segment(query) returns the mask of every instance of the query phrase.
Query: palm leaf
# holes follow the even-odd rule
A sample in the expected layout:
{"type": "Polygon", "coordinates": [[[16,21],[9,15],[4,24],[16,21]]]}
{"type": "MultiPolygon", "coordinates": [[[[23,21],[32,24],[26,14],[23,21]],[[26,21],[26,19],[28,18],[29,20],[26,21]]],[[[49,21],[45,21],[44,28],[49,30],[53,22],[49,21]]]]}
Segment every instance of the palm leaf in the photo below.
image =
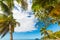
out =
{"type": "Polygon", "coordinates": [[[1,37],[2,38],[8,33],[9,29],[8,27],[7,29],[5,29],[1,37]]]}
{"type": "Polygon", "coordinates": [[[26,10],[28,6],[27,1],[28,0],[15,0],[22,5],[20,6],[25,10],[26,10]]]}
{"type": "Polygon", "coordinates": [[[3,4],[3,0],[1,3],[1,7],[3,11],[4,11],[6,15],[9,15],[11,12],[8,6],[4,3],[3,4]]]}
{"type": "Polygon", "coordinates": [[[14,0],[4,0],[4,1],[9,8],[12,9],[14,6],[14,0]]]}
{"type": "Polygon", "coordinates": [[[5,31],[6,27],[7,26],[5,26],[1,28],[0,33],[1,34],[5,31]]]}

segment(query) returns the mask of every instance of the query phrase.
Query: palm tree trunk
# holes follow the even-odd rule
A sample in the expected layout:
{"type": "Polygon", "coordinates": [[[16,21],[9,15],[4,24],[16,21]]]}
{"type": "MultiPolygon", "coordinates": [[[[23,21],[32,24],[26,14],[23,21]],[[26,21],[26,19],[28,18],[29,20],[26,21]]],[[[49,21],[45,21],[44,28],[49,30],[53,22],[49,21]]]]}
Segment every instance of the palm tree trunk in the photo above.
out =
{"type": "Polygon", "coordinates": [[[11,25],[9,23],[9,28],[10,36],[10,40],[13,40],[12,30],[11,29],[11,25]]]}
{"type": "Polygon", "coordinates": [[[46,37],[45,39],[46,35],[45,33],[44,36],[44,40],[46,40],[46,37]]]}

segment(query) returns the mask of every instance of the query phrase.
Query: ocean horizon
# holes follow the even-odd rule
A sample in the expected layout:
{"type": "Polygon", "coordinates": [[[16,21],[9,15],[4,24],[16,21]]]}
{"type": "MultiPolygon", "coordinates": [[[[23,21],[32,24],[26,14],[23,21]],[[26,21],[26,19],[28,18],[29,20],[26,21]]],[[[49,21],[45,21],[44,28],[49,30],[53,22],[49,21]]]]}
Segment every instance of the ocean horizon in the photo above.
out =
{"type": "Polygon", "coordinates": [[[39,39],[13,39],[16,40],[41,40],[39,39]]]}
{"type": "MultiPolygon", "coordinates": [[[[15,40],[41,40],[39,39],[12,39],[15,40]]],[[[7,40],[11,40],[9,39],[4,39],[7,40]]]]}

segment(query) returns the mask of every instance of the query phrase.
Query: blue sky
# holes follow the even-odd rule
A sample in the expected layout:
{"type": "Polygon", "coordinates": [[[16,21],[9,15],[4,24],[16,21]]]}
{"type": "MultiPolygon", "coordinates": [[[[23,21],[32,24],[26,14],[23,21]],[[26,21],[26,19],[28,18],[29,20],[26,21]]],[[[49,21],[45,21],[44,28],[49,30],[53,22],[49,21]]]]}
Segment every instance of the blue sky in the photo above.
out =
{"type": "MultiPolygon", "coordinates": [[[[40,28],[41,26],[37,26],[38,24],[43,24],[39,22],[37,23],[37,20],[33,14],[31,10],[31,1],[29,0],[28,2],[30,2],[28,6],[28,10],[25,12],[25,11],[23,12],[20,6],[15,2],[15,6],[13,10],[13,12],[14,14],[13,15],[17,22],[18,21],[21,25],[20,27],[16,26],[16,28],[14,30],[16,31],[13,33],[13,39],[35,39],[35,38],[39,38],[40,39],[41,38],[40,32],[39,31],[40,31],[40,28]],[[35,27],[36,26],[36,27],[35,27]]],[[[49,27],[47,28],[48,30],[53,30],[55,32],[55,31],[59,31],[60,30],[60,28],[57,23],[56,24],[50,24],[49,27]]],[[[11,38],[9,37],[9,33],[4,38],[0,39],[0,40],[9,40],[11,38]]]]}
{"type": "Polygon", "coordinates": [[[50,26],[46,29],[49,30],[53,30],[53,32],[60,31],[60,25],[59,27],[58,23],[54,24],[48,25],[50,26]]]}

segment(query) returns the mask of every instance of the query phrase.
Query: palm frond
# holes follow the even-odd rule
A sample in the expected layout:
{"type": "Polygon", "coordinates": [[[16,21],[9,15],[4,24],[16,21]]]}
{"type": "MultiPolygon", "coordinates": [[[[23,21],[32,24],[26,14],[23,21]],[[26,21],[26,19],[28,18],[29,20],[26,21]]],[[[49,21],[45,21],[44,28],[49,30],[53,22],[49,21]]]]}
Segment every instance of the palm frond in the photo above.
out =
{"type": "Polygon", "coordinates": [[[22,8],[26,10],[28,6],[27,0],[15,0],[19,3],[20,3],[22,8]]]}
{"type": "Polygon", "coordinates": [[[15,23],[19,26],[20,26],[20,23],[18,22],[15,23]]]}
{"type": "Polygon", "coordinates": [[[2,1],[1,4],[1,8],[3,11],[3,13],[4,11],[6,15],[9,15],[11,12],[8,6],[2,1]]]}
{"type": "Polygon", "coordinates": [[[2,38],[8,33],[9,29],[7,29],[9,28],[5,29],[1,37],[2,38]]]}
{"type": "Polygon", "coordinates": [[[2,24],[7,21],[6,18],[7,20],[7,16],[3,14],[0,14],[0,24],[2,24]]]}
{"type": "Polygon", "coordinates": [[[5,26],[1,28],[0,33],[1,34],[5,31],[6,27],[7,26],[5,26]]]}
{"type": "Polygon", "coordinates": [[[22,0],[15,0],[19,3],[21,3],[22,0]]]}
{"type": "Polygon", "coordinates": [[[14,0],[4,0],[4,1],[6,4],[10,9],[11,11],[14,6],[14,0]]]}
{"type": "Polygon", "coordinates": [[[41,10],[41,8],[44,8],[48,6],[55,6],[55,3],[56,5],[58,0],[33,0],[32,3],[33,1],[32,6],[33,11],[36,10],[41,10]]]}

